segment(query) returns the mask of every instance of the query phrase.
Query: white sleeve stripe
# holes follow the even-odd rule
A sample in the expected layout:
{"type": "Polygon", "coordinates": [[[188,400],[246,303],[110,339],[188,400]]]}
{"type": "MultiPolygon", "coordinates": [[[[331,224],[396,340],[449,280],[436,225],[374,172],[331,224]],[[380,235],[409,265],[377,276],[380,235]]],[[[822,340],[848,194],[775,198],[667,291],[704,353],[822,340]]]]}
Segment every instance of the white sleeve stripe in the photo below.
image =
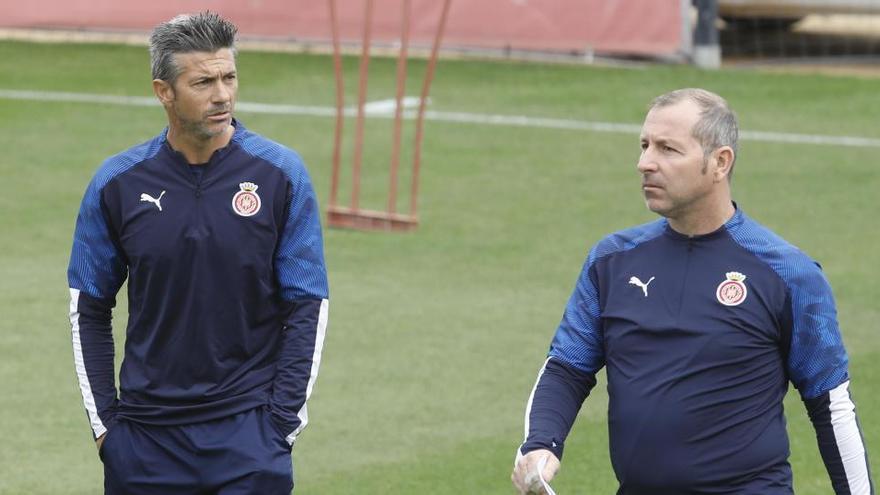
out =
{"type": "Polygon", "coordinates": [[[831,421],[838,450],[844,469],[851,495],[869,495],[871,490],[865,449],[856,419],[855,406],[850,397],[848,389],[849,382],[848,380],[829,392],[831,421]]]}
{"type": "Polygon", "coordinates": [[[523,444],[527,439],[529,434],[530,422],[530,414],[534,397],[537,387],[549,361],[551,359],[548,357],[543,364],[539,371],[534,385],[530,393],[526,406],[524,421],[524,437],[523,444]]]}
{"type": "MultiPolygon", "coordinates": [[[[543,364],[539,371],[534,385],[531,391],[525,408],[524,425],[524,435],[523,444],[528,438],[530,427],[530,414],[535,393],[537,387],[551,357],[548,357],[543,364]]],[[[515,467],[522,455],[519,447],[517,451],[514,464],[515,467]]]]}
{"type": "Polygon", "coordinates": [[[328,320],[329,300],[323,298],[320,307],[317,325],[316,337],[309,380],[307,385],[305,397],[303,405],[297,415],[300,420],[299,426],[290,434],[286,438],[287,442],[292,445],[300,432],[305,428],[308,423],[308,419],[307,402],[312,392],[319,370],[328,320]]]}
{"type": "Polygon", "coordinates": [[[85,366],[82,350],[82,345],[80,336],[79,317],[78,307],[80,291],[76,289],[70,288],[70,317],[75,368],[77,375],[83,402],[89,418],[95,437],[99,437],[106,432],[106,428],[99,417],[85,366]]]}

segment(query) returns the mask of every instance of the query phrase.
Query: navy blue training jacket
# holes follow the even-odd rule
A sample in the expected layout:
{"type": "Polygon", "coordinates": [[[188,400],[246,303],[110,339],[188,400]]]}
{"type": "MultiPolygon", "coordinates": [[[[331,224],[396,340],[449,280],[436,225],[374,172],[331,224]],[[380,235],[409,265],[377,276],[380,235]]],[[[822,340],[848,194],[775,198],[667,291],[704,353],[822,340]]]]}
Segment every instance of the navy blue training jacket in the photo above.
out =
{"type": "Polygon", "coordinates": [[[87,414],[95,437],[102,435],[119,418],[162,426],[206,421],[266,406],[291,445],[308,420],[305,402],[317,376],[327,321],[328,291],[318,207],[311,183],[300,157],[291,150],[247,130],[240,122],[234,122],[235,132],[228,146],[216,151],[207,163],[194,168],[166,141],[166,132],[105,161],[87,188],[76,224],[68,276],[71,296],[70,310],[75,366],[87,414]],[[118,395],[114,377],[114,351],[110,320],[116,294],[128,279],[128,319],[118,395]]]}
{"type": "Polygon", "coordinates": [[[712,234],[690,237],[675,232],[664,219],[607,236],[590,251],[528,403],[526,414],[526,438],[519,453],[548,448],[561,458],[565,439],[581,405],[596,382],[595,375],[604,365],[608,378],[610,451],[621,494],[792,494],[792,479],[783,403],[790,381],[799,391],[817,433],[820,450],[837,494],[873,494],[864,446],[849,391],[848,359],[838,328],[834,301],[828,284],[818,265],[797,249],[738,210],[728,222],[712,234]]]}

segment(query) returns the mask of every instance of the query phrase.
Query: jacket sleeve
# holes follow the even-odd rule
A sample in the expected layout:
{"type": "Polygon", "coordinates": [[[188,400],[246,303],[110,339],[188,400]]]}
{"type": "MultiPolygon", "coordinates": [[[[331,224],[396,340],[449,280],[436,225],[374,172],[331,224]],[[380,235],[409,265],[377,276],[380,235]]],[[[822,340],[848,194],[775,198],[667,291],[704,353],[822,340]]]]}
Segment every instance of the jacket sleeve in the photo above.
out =
{"type": "Polygon", "coordinates": [[[839,331],[834,300],[830,286],[818,266],[813,265],[801,270],[789,286],[788,304],[791,316],[784,319],[791,329],[791,341],[788,356],[789,376],[800,393],[816,433],[819,450],[836,494],[867,495],[874,493],[865,447],[854,404],[849,391],[848,357],[839,331]]]}
{"type": "Polygon", "coordinates": [[[68,274],[70,293],[70,318],[75,369],[85,409],[95,438],[103,435],[113,423],[117,401],[114,366],[114,348],[111,324],[111,315],[117,293],[127,275],[126,263],[109,223],[103,199],[100,180],[97,176],[89,185],[84,196],[76,222],[68,274]]]}
{"type": "Polygon", "coordinates": [[[327,327],[329,302],[319,210],[313,189],[304,168],[299,166],[290,178],[289,200],[286,222],[275,257],[276,275],[286,307],[282,330],[281,347],[269,405],[273,418],[285,433],[288,443],[292,444],[308,422],[306,402],[312,391],[320,367],[325,333],[327,327]]]}
{"type": "Polygon", "coordinates": [[[525,440],[518,451],[522,455],[534,450],[543,449],[551,450],[558,459],[562,459],[564,443],[584,400],[596,383],[595,374],[585,373],[561,362],[551,357],[547,359],[539,373],[537,381],[527,404],[525,419],[525,440]]]}
{"type": "Polygon", "coordinates": [[[561,460],[565,441],[583,402],[596,384],[595,374],[604,364],[604,355],[600,330],[598,289],[593,278],[592,259],[595,254],[595,249],[582,270],[551,345],[548,357],[543,366],[527,403],[525,417],[525,439],[517,453],[517,457],[538,449],[549,449],[561,460]]]}
{"type": "Polygon", "coordinates": [[[830,477],[835,494],[864,495],[875,494],[863,438],[852,398],[849,391],[849,380],[837,387],[816,397],[804,400],[808,414],[816,432],[819,450],[830,477]]]}

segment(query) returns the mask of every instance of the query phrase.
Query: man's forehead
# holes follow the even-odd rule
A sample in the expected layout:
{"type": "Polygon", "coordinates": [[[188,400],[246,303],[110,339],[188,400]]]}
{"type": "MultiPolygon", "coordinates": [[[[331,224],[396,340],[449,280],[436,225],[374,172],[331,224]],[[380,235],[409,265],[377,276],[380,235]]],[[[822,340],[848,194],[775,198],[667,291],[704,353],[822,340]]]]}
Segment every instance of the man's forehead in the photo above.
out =
{"type": "Polygon", "coordinates": [[[235,70],[235,60],[233,52],[229,49],[225,48],[214,52],[190,52],[175,54],[175,61],[182,70],[182,72],[213,73],[218,71],[227,72],[235,70]]]}
{"type": "Polygon", "coordinates": [[[665,138],[670,139],[680,139],[690,136],[694,126],[699,119],[699,107],[689,99],[675,104],[651,109],[646,116],[640,136],[655,139],[665,138]]]}
{"type": "Polygon", "coordinates": [[[673,134],[660,131],[651,131],[653,130],[643,128],[640,134],[640,140],[647,141],[651,141],[661,143],[674,143],[683,144],[684,141],[688,140],[689,134],[675,133],[673,134]]]}

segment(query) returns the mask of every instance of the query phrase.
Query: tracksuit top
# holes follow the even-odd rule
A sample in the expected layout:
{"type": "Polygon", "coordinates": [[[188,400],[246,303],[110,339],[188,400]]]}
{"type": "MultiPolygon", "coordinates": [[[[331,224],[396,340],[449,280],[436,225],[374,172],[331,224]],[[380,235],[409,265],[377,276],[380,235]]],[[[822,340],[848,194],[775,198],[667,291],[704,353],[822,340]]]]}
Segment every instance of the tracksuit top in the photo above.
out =
{"type": "Polygon", "coordinates": [[[227,146],[214,152],[208,163],[194,167],[166,141],[166,132],[105,161],[87,188],[77,219],[68,274],[71,296],[70,308],[75,365],[87,414],[95,437],[102,435],[118,419],[161,425],[196,423],[224,417],[257,407],[267,407],[291,444],[308,419],[305,403],[317,376],[327,321],[328,290],[317,201],[304,165],[296,152],[247,130],[240,122],[234,121],[235,133],[227,146]],[[118,397],[114,377],[114,349],[110,318],[116,295],[127,278],[128,318],[118,397]]]}
{"type": "Polygon", "coordinates": [[[609,441],[612,466],[620,483],[619,494],[792,494],[792,480],[783,404],[789,381],[798,389],[817,432],[820,450],[837,494],[873,494],[865,452],[849,390],[848,359],[839,332],[832,292],[819,266],[806,255],[737,209],[733,217],[714,233],[690,237],[675,232],[664,219],[610,235],[598,243],[589,254],[557,330],[526,411],[526,438],[520,454],[545,447],[561,458],[564,441],[582,403],[596,382],[595,373],[604,366],[607,372],[609,441]]]}

